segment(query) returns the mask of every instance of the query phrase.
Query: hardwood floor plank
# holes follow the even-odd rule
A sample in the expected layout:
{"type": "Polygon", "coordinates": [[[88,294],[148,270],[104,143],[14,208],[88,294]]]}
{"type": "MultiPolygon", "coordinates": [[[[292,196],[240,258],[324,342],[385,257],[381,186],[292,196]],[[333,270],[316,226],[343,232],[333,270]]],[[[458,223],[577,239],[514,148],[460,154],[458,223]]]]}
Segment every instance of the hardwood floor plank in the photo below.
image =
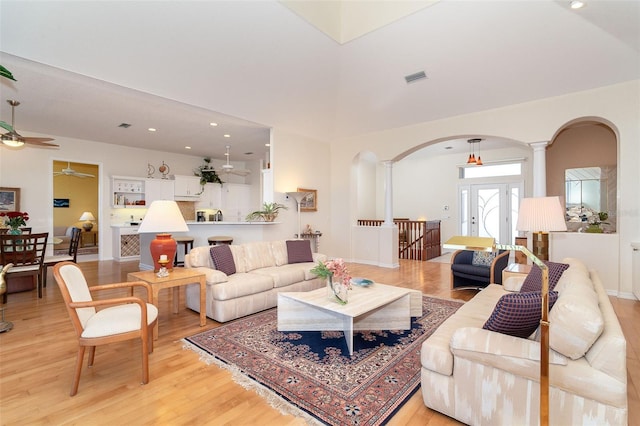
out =
{"type": "MultiPolygon", "coordinates": [[[[42,299],[38,299],[35,291],[8,295],[5,318],[14,323],[14,330],[0,335],[0,422],[4,425],[45,424],[85,424],[98,425],[129,424],[219,424],[242,425],[248,424],[297,426],[305,424],[302,419],[282,414],[253,391],[247,390],[233,381],[231,373],[214,365],[206,365],[195,352],[183,348],[182,338],[221,325],[209,319],[205,327],[199,327],[199,314],[184,308],[184,288],[181,289],[180,310],[178,314],[171,313],[170,291],[161,291],[159,298],[159,337],[150,356],[150,383],[141,386],[140,343],[135,341],[123,342],[98,348],[94,366],[90,368],[84,363],[78,394],[73,397],[69,396],[77,348],[77,340],[50,268],[47,287],[42,299]]],[[[390,269],[358,264],[348,264],[351,275],[372,278],[379,282],[415,289],[437,297],[468,300],[477,293],[471,290],[450,291],[450,264],[402,260],[400,268],[390,269]]],[[[629,425],[638,425],[640,421],[640,302],[611,298],[628,342],[629,425]]],[[[451,425],[460,423],[424,407],[420,389],[391,420],[389,425],[451,425]]],[[[126,281],[126,273],[137,270],[137,262],[92,261],[79,263],[90,285],[126,281]]],[[[111,294],[126,294],[114,290],[111,294]]]]}

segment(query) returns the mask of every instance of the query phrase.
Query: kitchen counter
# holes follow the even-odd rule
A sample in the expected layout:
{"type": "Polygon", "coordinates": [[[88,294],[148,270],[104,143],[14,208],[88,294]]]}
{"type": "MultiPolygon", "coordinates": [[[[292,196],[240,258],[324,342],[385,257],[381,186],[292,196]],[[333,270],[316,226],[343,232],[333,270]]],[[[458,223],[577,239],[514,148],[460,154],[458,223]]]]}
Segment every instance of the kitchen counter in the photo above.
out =
{"type": "Polygon", "coordinates": [[[202,222],[192,221],[186,221],[188,226],[196,225],[200,226],[205,225],[272,225],[281,223],[279,222],[262,222],[258,221],[250,222],[244,221],[240,222],[214,221],[206,221],[202,222]]]}

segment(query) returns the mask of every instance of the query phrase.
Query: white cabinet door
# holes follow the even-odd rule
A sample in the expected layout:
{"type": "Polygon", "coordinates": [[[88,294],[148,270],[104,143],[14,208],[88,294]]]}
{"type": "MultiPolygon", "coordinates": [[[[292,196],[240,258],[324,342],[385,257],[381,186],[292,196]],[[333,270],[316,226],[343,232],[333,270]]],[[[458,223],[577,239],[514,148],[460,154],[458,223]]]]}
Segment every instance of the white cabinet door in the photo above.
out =
{"type": "Polygon", "coordinates": [[[201,195],[199,201],[195,204],[196,209],[221,209],[222,207],[221,199],[222,195],[222,188],[221,184],[217,183],[207,183],[205,186],[204,191],[201,195]]]}
{"type": "Polygon", "coordinates": [[[149,205],[154,201],[159,200],[174,200],[174,181],[170,180],[162,179],[147,179],[145,182],[145,190],[146,204],[149,205]]]}
{"type": "Polygon", "coordinates": [[[196,176],[184,176],[176,175],[174,183],[174,197],[180,197],[195,198],[199,197],[202,191],[202,188],[200,184],[200,178],[196,176]]]}
{"type": "Polygon", "coordinates": [[[245,184],[225,183],[222,187],[222,210],[225,221],[244,221],[245,217],[250,211],[250,185],[245,184]]]}

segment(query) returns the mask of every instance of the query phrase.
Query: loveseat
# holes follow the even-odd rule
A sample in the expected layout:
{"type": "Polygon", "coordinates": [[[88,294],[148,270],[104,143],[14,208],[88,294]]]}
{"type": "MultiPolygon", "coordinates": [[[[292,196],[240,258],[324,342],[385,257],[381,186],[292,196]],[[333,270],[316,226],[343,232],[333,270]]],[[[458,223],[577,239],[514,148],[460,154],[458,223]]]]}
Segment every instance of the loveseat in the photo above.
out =
{"type": "MultiPolygon", "coordinates": [[[[256,242],[234,245],[195,247],[185,257],[185,267],[198,269],[206,274],[206,315],[218,322],[225,322],[277,306],[277,292],[310,291],[324,286],[325,282],[309,271],[320,261],[327,260],[325,255],[311,252],[310,240],[301,240],[287,241],[282,240],[269,242],[256,242]],[[230,264],[216,265],[211,256],[212,251],[229,250],[232,256],[232,274],[228,269],[230,264]]],[[[186,306],[199,313],[199,285],[186,286],[186,306]]]]}
{"type": "MultiPolygon", "coordinates": [[[[526,339],[482,328],[489,317],[495,318],[494,308],[501,297],[507,294],[516,294],[525,278],[510,277],[502,285],[490,284],[449,318],[423,343],[421,351],[421,387],[425,405],[467,424],[476,425],[539,425],[539,360],[540,348],[536,331],[526,339]]],[[[550,311],[549,419],[551,424],[564,425],[594,424],[603,425],[626,425],[628,419],[627,394],[626,341],[610,301],[596,272],[588,270],[582,262],[576,259],[565,259],[562,263],[570,265],[560,276],[554,289],[558,296],[550,311]]],[[[557,296],[551,293],[550,302],[557,296]]]]}
{"type": "Polygon", "coordinates": [[[67,227],[65,226],[54,226],[54,238],[58,238],[62,241],[60,243],[55,245],[55,250],[64,250],[68,251],[70,244],[74,226],[67,227]]]}

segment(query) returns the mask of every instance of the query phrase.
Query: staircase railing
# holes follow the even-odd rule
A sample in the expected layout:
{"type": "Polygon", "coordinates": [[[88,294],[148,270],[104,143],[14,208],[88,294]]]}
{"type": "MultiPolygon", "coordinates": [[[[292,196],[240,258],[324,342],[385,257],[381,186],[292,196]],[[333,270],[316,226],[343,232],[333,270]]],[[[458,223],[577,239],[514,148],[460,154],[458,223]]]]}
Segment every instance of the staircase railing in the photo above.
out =
{"type": "MultiPolygon", "coordinates": [[[[441,255],[440,234],[440,221],[414,221],[406,219],[394,219],[394,224],[398,225],[399,251],[399,258],[403,259],[422,260],[427,260],[441,255]]],[[[358,226],[381,226],[384,222],[383,220],[371,219],[358,219],[358,226]]]]}

